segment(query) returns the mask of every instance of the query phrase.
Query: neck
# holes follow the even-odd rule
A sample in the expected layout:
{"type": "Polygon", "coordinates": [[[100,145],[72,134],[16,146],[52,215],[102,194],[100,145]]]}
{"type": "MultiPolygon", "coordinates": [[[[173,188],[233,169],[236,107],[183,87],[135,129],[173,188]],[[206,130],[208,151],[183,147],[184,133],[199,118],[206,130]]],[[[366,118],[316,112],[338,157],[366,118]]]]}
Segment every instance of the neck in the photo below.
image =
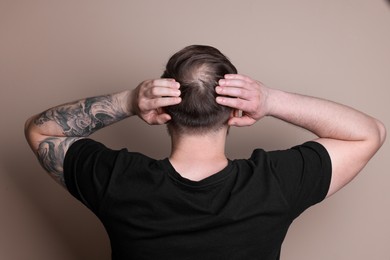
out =
{"type": "Polygon", "coordinates": [[[227,130],[225,128],[215,132],[211,132],[199,135],[181,134],[180,135],[172,134],[172,152],[169,159],[174,168],[184,177],[193,180],[201,180],[223,169],[228,163],[225,153],[225,145],[227,130]]]}

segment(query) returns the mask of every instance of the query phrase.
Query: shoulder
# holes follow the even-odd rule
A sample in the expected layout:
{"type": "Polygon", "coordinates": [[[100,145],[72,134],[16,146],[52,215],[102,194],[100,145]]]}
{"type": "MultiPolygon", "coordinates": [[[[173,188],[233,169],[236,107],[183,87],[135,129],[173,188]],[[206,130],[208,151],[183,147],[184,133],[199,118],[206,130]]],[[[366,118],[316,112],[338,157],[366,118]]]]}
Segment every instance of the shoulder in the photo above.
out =
{"type": "Polygon", "coordinates": [[[317,142],[310,141],[299,145],[297,145],[287,149],[266,151],[262,149],[256,149],[253,151],[249,160],[256,161],[267,159],[272,161],[285,160],[295,160],[304,157],[317,157],[321,159],[330,163],[330,158],[329,154],[324,146],[317,142]]]}
{"type": "Polygon", "coordinates": [[[103,172],[111,171],[115,168],[122,169],[129,167],[139,167],[142,165],[147,164],[156,160],[138,152],[129,151],[125,148],[113,149],[108,147],[104,144],[91,139],[85,138],[74,143],[69,149],[65,157],[64,164],[64,168],[66,172],[73,171],[78,168],[78,172],[93,171],[97,169],[104,169],[99,171],[103,172]]]}
{"type": "Polygon", "coordinates": [[[274,179],[287,190],[294,189],[296,190],[305,187],[311,187],[320,183],[321,189],[325,190],[328,189],[332,174],[332,163],[328,152],[322,144],[312,141],[286,149],[282,150],[265,151],[261,149],[254,150],[250,159],[249,159],[256,169],[270,176],[274,179]]]}
{"type": "Polygon", "coordinates": [[[294,216],[298,215],[309,207],[323,200],[328,192],[331,180],[332,170],[330,157],[324,146],[316,142],[311,141],[283,150],[265,151],[261,149],[256,149],[252,154],[251,160],[260,174],[258,174],[263,176],[263,180],[268,182],[269,185],[273,184],[274,190],[279,190],[283,195],[285,199],[294,210],[294,216]]]}

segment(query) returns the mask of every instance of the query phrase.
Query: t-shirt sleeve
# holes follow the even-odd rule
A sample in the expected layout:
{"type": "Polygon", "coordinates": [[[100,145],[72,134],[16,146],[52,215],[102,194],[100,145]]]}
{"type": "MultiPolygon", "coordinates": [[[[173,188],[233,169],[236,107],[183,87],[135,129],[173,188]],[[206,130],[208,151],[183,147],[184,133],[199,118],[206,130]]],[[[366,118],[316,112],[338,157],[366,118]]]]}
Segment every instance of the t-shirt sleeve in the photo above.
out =
{"type": "Polygon", "coordinates": [[[119,152],[109,149],[100,143],[89,139],[81,139],[71,145],[66,154],[64,162],[64,176],[66,185],[69,192],[89,208],[96,214],[99,214],[99,210],[111,178],[111,174],[114,167],[117,156],[119,152]]]}
{"type": "Polygon", "coordinates": [[[284,151],[275,151],[269,153],[269,164],[273,175],[279,184],[280,188],[291,207],[293,219],[298,216],[309,207],[325,199],[328,192],[331,180],[331,159],[326,149],[320,144],[316,142],[308,142],[284,151]]]}

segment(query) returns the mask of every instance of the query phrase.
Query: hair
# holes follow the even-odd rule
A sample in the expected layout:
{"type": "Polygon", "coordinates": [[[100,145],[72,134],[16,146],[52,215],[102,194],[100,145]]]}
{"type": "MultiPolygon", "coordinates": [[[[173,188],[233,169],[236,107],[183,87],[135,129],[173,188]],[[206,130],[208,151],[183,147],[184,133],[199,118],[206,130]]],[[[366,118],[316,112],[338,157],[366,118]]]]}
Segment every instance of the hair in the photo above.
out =
{"type": "Polygon", "coordinates": [[[215,100],[217,95],[214,88],[218,85],[218,81],[223,78],[225,74],[236,74],[237,70],[227,57],[214,47],[202,45],[191,45],[175,53],[169,60],[163,73],[162,78],[172,78],[180,83],[180,87],[182,102],[176,105],[165,107],[165,111],[172,117],[168,124],[168,130],[171,134],[173,130],[182,133],[200,134],[219,129],[226,124],[233,109],[220,105],[215,100]]]}

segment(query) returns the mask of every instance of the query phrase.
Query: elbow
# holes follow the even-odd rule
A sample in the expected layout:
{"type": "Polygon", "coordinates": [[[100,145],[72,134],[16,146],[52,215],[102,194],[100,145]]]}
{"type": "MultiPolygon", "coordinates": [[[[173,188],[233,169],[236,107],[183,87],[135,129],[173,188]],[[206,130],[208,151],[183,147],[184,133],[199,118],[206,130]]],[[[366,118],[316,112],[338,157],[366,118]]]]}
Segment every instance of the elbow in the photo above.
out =
{"type": "Polygon", "coordinates": [[[32,118],[27,119],[24,126],[24,134],[27,142],[32,150],[35,152],[37,148],[37,141],[36,141],[38,134],[36,131],[35,127],[33,125],[34,117],[30,117],[32,118]]]}
{"type": "Polygon", "coordinates": [[[30,119],[27,119],[24,125],[24,132],[26,140],[29,141],[29,137],[31,132],[31,126],[32,118],[28,118],[30,119]]]}
{"type": "Polygon", "coordinates": [[[370,134],[366,140],[369,145],[368,149],[371,150],[371,156],[373,156],[381,147],[385,141],[386,137],[386,128],[382,122],[376,119],[372,119],[374,120],[374,125],[370,134]]]}
{"type": "Polygon", "coordinates": [[[377,152],[381,147],[385,141],[386,137],[386,128],[382,122],[377,119],[373,118],[372,119],[372,123],[370,127],[366,133],[366,137],[365,138],[361,140],[365,144],[364,148],[367,152],[367,161],[371,159],[377,152]]]}
{"type": "Polygon", "coordinates": [[[387,133],[385,125],[381,122],[382,121],[377,120],[376,121],[378,136],[378,141],[379,145],[378,149],[382,146],[386,138],[387,133]]]}

